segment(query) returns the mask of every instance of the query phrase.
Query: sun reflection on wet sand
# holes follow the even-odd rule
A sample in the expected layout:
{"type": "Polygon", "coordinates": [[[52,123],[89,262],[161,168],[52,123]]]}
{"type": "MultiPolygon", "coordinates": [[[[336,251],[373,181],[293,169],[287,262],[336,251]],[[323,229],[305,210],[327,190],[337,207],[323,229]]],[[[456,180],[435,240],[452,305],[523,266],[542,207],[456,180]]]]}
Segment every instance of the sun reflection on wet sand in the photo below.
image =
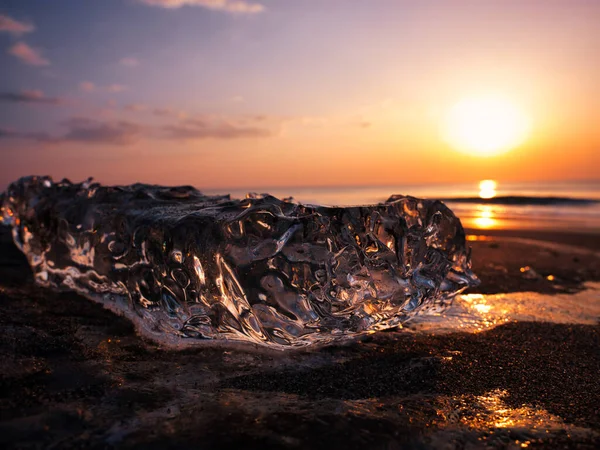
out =
{"type": "Polygon", "coordinates": [[[477,311],[483,314],[489,313],[492,307],[491,306],[484,303],[480,303],[473,306],[477,311]]]}
{"type": "Polygon", "coordinates": [[[573,294],[541,294],[533,292],[519,292],[515,293],[486,295],[480,294],[468,294],[458,296],[451,307],[445,311],[434,311],[424,312],[405,325],[405,329],[436,334],[441,334],[459,331],[474,332],[480,332],[513,321],[538,321],[556,323],[571,323],[595,325],[600,321],[600,283],[594,282],[585,283],[586,290],[573,294]]]}
{"type": "Polygon", "coordinates": [[[532,405],[524,405],[512,409],[506,402],[510,392],[500,389],[496,389],[479,396],[465,395],[454,397],[448,401],[447,408],[440,409],[439,414],[447,421],[444,427],[432,436],[432,442],[456,439],[457,435],[461,435],[468,440],[473,440],[474,436],[468,434],[487,430],[476,438],[479,444],[485,448],[497,448],[496,444],[503,443],[503,448],[526,448],[552,435],[563,433],[574,434],[591,438],[597,434],[592,430],[567,424],[560,418],[541,408],[537,408],[532,405]],[[505,447],[507,440],[514,445],[505,447]]]}
{"type": "Polygon", "coordinates": [[[397,420],[398,416],[424,420],[429,431],[425,438],[426,448],[527,448],[546,441],[555,436],[572,436],[581,439],[593,439],[599,435],[594,430],[565,423],[563,419],[545,409],[532,404],[524,404],[514,407],[510,405],[510,391],[505,389],[494,389],[479,395],[470,394],[435,397],[419,395],[382,400],[371,399],[345,400],[343,408],[347,413],[361,417],[377,418],[382,421],[397,420]]]}

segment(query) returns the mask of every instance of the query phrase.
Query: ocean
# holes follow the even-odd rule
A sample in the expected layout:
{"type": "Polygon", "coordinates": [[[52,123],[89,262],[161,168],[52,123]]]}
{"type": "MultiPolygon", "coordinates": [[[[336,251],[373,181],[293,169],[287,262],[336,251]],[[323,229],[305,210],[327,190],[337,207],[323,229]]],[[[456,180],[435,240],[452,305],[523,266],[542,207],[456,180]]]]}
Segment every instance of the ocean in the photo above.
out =
{"type": "Polygon", "coordinates": [[[294,201],[306,204],[322,204],[334,206],[364,205],[382,202],[394,194],[402,194],[418,197],[443,199],[461,220],[465,228],[479,230],[499,229],[504,230],[537,230],[586,233],[600,233],[600,180],[583,181],[536,182],[508,183],[492,180],[483,180],[479,183],[435,184],[371,186],[317,187],[289,187],[237,189],[199,189],[207,194],[217,194],[230,193],[233,198],[242,198],[249,192],[268,193],[279,198],[293,197],[294,201]]]}

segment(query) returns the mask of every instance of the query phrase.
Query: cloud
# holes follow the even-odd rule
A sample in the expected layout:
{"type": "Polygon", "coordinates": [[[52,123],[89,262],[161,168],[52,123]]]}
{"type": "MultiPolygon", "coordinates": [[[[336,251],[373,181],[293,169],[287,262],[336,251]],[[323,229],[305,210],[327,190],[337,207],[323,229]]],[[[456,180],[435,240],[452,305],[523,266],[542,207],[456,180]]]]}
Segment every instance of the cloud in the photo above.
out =
{"type": "Polygon", "coordinates": [[[94,92],[98,90],[102,90],[111,93],[116,93],[125,91],[128,87],[123,85],[117,84],[112,84],[108,86],[103,87],[99,86],[92,82],[84,81],[79,84],[79,90],[86,92],[94,92]]]}
{"type": "Polygon", "coordinates": [[[161,108],[156,108],[152,109],[152,114],[158,117],[170,117],[183,119],[187,117],[187,113],[184,111],[178,110],[168,107],[161,108]]]}
{"type": "Polygon", "coordinates": [[[259,125],[253,122],[249,123],[244,120],[235,120],[210,117],[205,118],[189,119],[182,120],[176,124],[162,127],[163,132],[165,133],[164,137],[177,140],[194,140],[211,138],[216,139],[262,138],[273,136],[278,131],[268,124],[264,125],[259,125]]]}
{"type": "Polygon", "coordinates": [[[0,32],[7,32],[18,36],[27,33],[31,32],[35,30],[35,26],[31,23],[21,22],[8,16],[0,14],[0,32]]]}
{"type": "Polygon", "coordinates": [[[170,108],[154,108],[151,113],[157,116],[170,116],[174,114],[174,111],[170,108]]]}
{"type": "Polygon", "coordinates": [[[42,143],[52,143],[52,144],[73,142],[80,143],[96,144],[117,145],[121,146],[136,143],[141,136],[144,130],[143,126],[138,124],[126,121],[104,121],[86,118],[73,118],[63,123],[66,130],[63,134],[56,136],[52,136],[46,133],[25,132],[21,132],[5,129],[0,129],[0,138],[11,139],[33,140],[42,143]]]}
{"type": "Polygon", "coordinates": [[[9,129],[4,129],[0,128],[0,139],[17,139],[32,140],[36,141],[41,142],[51,139],[49,135],[45,133],[25,132],[20,132],[9,129]]]}
{"type": "Polygon", "coordinates": [[[10,138],[15,137],[18,133],[8,129],[4,129],[0,128],[0,138],[10,138]]]}
{"type": "Polygon", "coordinates": [[[174,9],[186,6],[196,6],[208,9],[238,14],[253,14],[262,12],[265,9],[263,5],[243,0],[138,0],[138,2],[151,6],[153,6],[170,9],[174,9]]]}
{"type": "Polygon", "coordinates": [[[122,85],[118,84],[112,84],[108,86],[107,85],[106,89],[108,92],[115,93],[122,92],[126,90],[127,90],[127,86],[122,85]]]}
{"type": "Polygon", "coordinates": [[[131,57],[124,57],[119,60],[119,64],[123,66],[133,68],[133,67],[137,67],[139,64],[139,60],[135,58],[131,57]]]}
{"type": "Polygon", "coordinates": [[[28,140],[46,144],[78,143],[85,144],[97,144],[121,146],[130,145],[147,138],[180,141],[186,141],[208,139],[215,139],[226,140],[248,138],[266,138],[274,136],[280,131],[281,123],[278,119],[250,117],[223,117],[208,115],[191,119],[186,118],[177,120],[173,123],[160,125],[146,125],[125,120],[105,119],[95,119],[84,117],[73,117],[60,125],[66,129],[61,133],[51,135],[44,132],[23,132],[7,129],[0,129],[0,139],[13,139],[28,140]]]}
{"type": "Polygon", "coordinates": [[[50,61],[42,56],[39,50],[35,49],[31,47],[27,44],[23,42],[18,42],[8,49],[8,53],[16,57],[26,64],[34,66],[46,66],[50,65],[50,61]]]}
{"type": "Polygon", "coordinates": [[[129,104],[124,106],[124,110],[130,112],[143,112],[147,111],[148,107],[146,105],[142,104],[129,104]]]}
{"type": "Polygon", "coordinates": [[[8,92],[0,93],[0,102],[19,103],[32,103],[41,104],[56,105],[64,103],[63,99],[56,97],[47,97],[41,90],[24,90],[20,92],[8,92]]]}
{"type": "Polygon", "coordinates": [[[60,139],[64,141],[76,142],[97,143],[117,145],[124,145],[131,144],[138,140],[144,127],[138,124],[126,121],[102,121],[86,118],[74,118],[64,123],[68,130],[60,139]]]}
{"type": "Polygon", "coordinates": [[[97,86],[93,83],[88,81],[84,81],[79,84],[79,89],[85,92],[91,92],[95,91],[96,87],[97,86]]]}

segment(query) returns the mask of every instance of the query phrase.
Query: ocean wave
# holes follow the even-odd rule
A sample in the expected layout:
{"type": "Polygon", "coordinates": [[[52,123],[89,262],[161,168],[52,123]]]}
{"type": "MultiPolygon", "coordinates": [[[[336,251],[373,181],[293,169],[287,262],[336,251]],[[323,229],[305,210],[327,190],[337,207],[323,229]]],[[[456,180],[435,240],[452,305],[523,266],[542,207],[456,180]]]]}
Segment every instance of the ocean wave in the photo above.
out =
{"type": "Polygon", "coordinates": [[[479,197],[458,197],[441,199],[445,203],[456,203],[496,205],[509,205],[513,206],[517,205],[528,206],[577,206],[596,205],[600,204],[600,200],[594,199],[566,197],[550,196],[543,196],[539,197],[531,196],[498,196],[487,199],[479,197]]]}

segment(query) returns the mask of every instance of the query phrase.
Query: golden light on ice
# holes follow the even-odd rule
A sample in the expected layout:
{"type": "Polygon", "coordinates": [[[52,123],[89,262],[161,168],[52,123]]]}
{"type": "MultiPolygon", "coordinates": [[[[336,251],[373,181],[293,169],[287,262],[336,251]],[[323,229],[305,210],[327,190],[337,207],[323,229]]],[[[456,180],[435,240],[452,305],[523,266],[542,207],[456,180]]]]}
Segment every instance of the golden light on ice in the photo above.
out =
{"type": "Polygon", "coordinates": [[[529,117],[518,107],[503,97],[481,97],[465,98],[456,103],[447,113],[443,125],[443,138],[452,146],[458,150],[471,154],[481,156],[493,156],[510,150],[522,144],[527,138],[530,132],[531,124],[529,117]]]}

